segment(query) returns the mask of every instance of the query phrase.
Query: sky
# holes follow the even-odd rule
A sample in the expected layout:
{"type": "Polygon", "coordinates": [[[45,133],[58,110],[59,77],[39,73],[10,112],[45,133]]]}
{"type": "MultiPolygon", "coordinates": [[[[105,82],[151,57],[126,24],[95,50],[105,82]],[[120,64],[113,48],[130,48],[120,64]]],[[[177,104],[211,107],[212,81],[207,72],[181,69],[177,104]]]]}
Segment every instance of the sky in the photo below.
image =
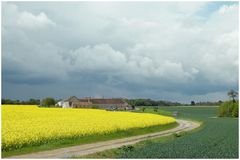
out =
{"type": "Polygon", "coordinates": [[[182,102],[199,101],[215,101],[228,99],[227,91],[231,89],[238,90],[238,31],[238,6],[238,2],[112,2],[2,2],[2,98],[21,99],[52,97],[57,98],[66,98],[73,95],[79,97],[111,98],[115,97],[130,98],[148,98],[182,102]]]}

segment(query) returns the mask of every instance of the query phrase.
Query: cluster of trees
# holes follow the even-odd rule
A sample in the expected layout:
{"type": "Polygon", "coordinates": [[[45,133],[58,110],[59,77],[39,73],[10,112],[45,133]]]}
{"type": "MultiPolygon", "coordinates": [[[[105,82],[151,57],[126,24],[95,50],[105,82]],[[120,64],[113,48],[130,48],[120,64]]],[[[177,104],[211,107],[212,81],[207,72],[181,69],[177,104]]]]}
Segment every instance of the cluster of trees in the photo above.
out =
{"type": "Polygon", "coordinates": [[[178,106],[183,104],[176,102],[172,102],[160,100],[144,99],[127,99],[126,102],[131,105],[134,106],[178,106]]]}
{"type": "Polygon", "coordinates": [[[238,92],[234,91],[235,90],[230,90],[228,93],[228,95],[232,100],[224,102],[224,104],[223,102],[219,108],[219,116],[222,117],[238,117],[239,113],[239,101],[237,100],[236,99],[238,95],[238,92]]]}
{"type": "Polygon", "coordinates": [[[28,105],[26,104],[31,105],[40,105],[40,99],[32,99],[32,98],[28,100],[16,100],[6,99],[2,99],[2,104],[19,104],[28,105]]]}
{"type": "Polygon", "coordinates": [[[222,117],[238,117],[239,107],[239,102],[237,101],[233,102],[232,100],[228,101],[227,101],[222,104],[219,108],[219,116],[222,117]]]}

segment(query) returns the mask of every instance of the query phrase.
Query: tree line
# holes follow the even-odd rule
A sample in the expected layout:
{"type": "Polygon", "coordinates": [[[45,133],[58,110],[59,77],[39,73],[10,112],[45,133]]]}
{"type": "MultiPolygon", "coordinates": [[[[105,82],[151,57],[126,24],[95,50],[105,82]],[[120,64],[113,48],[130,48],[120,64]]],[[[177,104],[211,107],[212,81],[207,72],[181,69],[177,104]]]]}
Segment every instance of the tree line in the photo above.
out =
{"type": "Polygon", "coordinates": [[[196,103],[193,101],[191,101],[191,105],[204,106],[218,106],[222,104],[224,102],[220,100],[216,102],[207,102],[209,101],[205,102],[196,102],[196,103]]]}
{"type": "Polygon", "coordinates": [[[31,105],[40,105],[41,100],[39,99],[35,99],[31,98],[28,100],[18,100],[6,99],[2,99],[2,104],[17,104],[28,105],[26,104],[31,105]]]}
{"type": "Polygon", "coordinates": [[[205,106],[218,106],[222,104],[224,102],[220,100],[216,102],[197,102],[191,101],[189,104],[185,103],[174,102],[161,100],[144,99],[126,99],[126,102],[131,105],[134,106],[186,106],[190,105],[205,106]]]}
{"type": "Polygon", "coordinates": [[[184,105],[178,102],[173,102],[161,100],[144,99],[126,99],[126,101],[129,105],[136,106],[173,106],[184,105]]]}
{"type": "Polygon", "coordinates": [[[31,98],[28,100],[16,100],[6,99],[2,99],[2,104],[9,104],[24,105],[37,105],[46,107],[55,106],[55,105],[59,100],[60,102],[60,100],[52,98],[53,97],[48,97],[41,100],[39,99],[35,99],[31,98]]]}
{"type": "MultiPolygon", "coordinates": [[[[184,106],[188,105],[207,106],[217,106],[222,104],[223,103],[222,101],[212,102],[199,102],[195,103],[194,101],[191,101],[190,104],[185,104],[177,102],[166,101],[162,100],[143,99],[125,99],[125,100],[129,105],[134,106],[184,106]]],[[[53,106],[61,99],[55,99],[51,97],[48,97],[41,100],[39,99],[35,99],[31,98],[28,100],[18,100],[6,99],[2,99],[2,104],[11,104],[34,105],[38,105],[48,107],[53,106]]]]}

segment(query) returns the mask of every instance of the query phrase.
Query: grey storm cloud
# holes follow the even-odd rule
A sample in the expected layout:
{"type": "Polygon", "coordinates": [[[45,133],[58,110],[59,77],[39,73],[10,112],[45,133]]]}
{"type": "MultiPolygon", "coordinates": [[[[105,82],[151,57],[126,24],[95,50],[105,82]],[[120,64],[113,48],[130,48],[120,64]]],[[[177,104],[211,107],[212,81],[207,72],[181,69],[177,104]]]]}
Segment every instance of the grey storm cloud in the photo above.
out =
{"type": "Polygon", "coordinates": [[[189,99],[204,100],[214,100],[226,98],[225,94],[228,89],[238,89],[238,3],[204,2],[85,2],[3,2],[2,7],[2,75],[3,85],[2,93],[3,97],[18,98],[28,98],[32,96],[41,98],[47,95],[61,98],[72,95],[81,96],[108,96],[136,98],[141,97],[188,101],[189,99]],[[219,6],[215,8],[208,7],[213,3],[219,6]],[[22,93],[17,90],[21,89],[22,93]]]}

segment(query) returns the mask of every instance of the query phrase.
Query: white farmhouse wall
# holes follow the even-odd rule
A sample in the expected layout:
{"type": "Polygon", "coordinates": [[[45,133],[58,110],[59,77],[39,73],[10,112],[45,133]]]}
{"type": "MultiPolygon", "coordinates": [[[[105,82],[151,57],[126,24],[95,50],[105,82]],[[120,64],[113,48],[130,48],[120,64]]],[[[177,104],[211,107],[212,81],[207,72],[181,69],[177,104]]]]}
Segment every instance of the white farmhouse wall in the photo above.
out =
{"type": "Polygon", "coordinates": [[[69,102],[64,102],[62,108],[70,108],[69,102]]]}

